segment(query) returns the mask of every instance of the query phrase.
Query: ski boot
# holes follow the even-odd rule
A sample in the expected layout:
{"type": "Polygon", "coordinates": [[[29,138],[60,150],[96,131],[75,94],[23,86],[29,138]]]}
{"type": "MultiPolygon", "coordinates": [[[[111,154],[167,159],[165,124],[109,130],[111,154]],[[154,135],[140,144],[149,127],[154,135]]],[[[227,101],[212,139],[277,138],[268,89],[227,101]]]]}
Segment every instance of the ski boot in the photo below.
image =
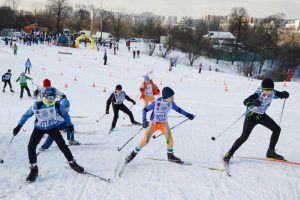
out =
{"type": "Polygon", "coordinates": [[[84,173],[84,168],[77,164],[75,158],[73,161],[69,161],[69,164],[71,168],[75,171],[79,173],[84,173]]]}
{"type": "Polygon", "coordinates": [[[168,160],[169,162],[182,163],[181,159],[175,156],[174,153],[167,153],[168,160]]]}
{"type": "Polygon", "coordinates": [[[14,90],[10,89],[11,92],[14,93],[14,90]]]}
{"type": "Polygon", "coordinates": [[[2,92],[5,92],[5,89],[3,89],[2,92]]]}
{"type": "Polygon", "coordinates": [[[227,152],[223,158],[224,164],[226,164],[226,166],[229,162],[232,156],[233,155],[229,152],[227,152]]]}
{"type": "Polygon", "coordinates": [[[133,121],[132,124],[135,125],[139,126],[142,125],[142,124],[136,121],[133,121]]]}
{"type": "Polygon", "coordinates": [[[43,147],[42,145],[39,149],[40,153],[41,152],[48,150],[44,148],[43,147]]]}
{"type": "Polygon", "coordinates": [[[266,157],[269,158],[279,160],[285,160],[284,157],[278,154],[273,150],[275,149],[271,149],[269,148],[266,154],[266,157]]]}
{"type": "Polygon", "coordinates": [[[26,179],[27,182],[30,183],[35,182],[36,179],[38,175],[38,168],[36,164],[31,164],[30,167],[30,172],[27,178],[26,179]]]}
{"type": "Polygon", "coordinates": [[[69,143],[70,146],[78,145],[82,144],[81,143],[75,140],[70,140],[69,143]]]}
{"type": "Polygon", "coordinates": [[[133,151],[126,157],[125,162],[127,164],[132,161],[137,154],[135,151],[133,151]]]}

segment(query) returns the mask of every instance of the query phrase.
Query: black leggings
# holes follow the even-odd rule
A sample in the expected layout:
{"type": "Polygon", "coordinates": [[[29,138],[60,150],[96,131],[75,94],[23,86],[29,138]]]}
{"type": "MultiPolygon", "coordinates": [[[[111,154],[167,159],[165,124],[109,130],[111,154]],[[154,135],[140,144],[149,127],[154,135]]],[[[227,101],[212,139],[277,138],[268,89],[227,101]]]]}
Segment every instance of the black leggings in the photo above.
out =
{"type": "Polygon", "coordinates": [[[8,85],[9,85],[11,90],[12,90],[12,86],[10,81],[4,81],[4,89],[3,87],[4,91],[8,83],[8,85]]]}
{"type": "Polygon", "coordinates": [[[274,121],[274,120],[270,118],[267,114],[259,115],[255,113],[252,116],[248,117],[245,118],[242,135],[237,139],[231,148],[229,152],[230,152],[232,156],[238,148],[247,140],[254,127],[258,124],[260,124],[271,130],[273,132],[271,136],[269,147],[270,149],[274,150],[277,143],[280,135],[281,129],[274,121]],[[262,117],[259,119],[257,118],[262,117]]]}
{"type": "Polygon", "coordinates": [[[123,111],[125,113],[129,116],[132,123],[134,122],[134,118],[132,113],[124,104],[120,104],[118,105],[113,105],[114,116],[112,124],[112,128],[115,128],[117,121],[119,117],[119,110],[123,111]]]}
{"type": "Polygon", "coordinates": [[[45,133],[49,135],[56,143],[58,147],[62,152],[68,161],[72,161],[73,160],[73,156],[70,150],[66,144],[60,132],[57,128],[55,128],[48,130],[44,131],[36,128],[35,127],[30,138],[30,140],[28,146],[28,155],[30,164],[33,164],[37,162],[36,148],[37,146],[41,140],[44,134],[45,133]]]}
{"type": "Polygon", "coordinates": [[[23,98],[24,88],[26,90],[29,97],[31,97],[31,94],[29,89],[28,86],[21,86],[21,89],[20,98],[23,98]]]}

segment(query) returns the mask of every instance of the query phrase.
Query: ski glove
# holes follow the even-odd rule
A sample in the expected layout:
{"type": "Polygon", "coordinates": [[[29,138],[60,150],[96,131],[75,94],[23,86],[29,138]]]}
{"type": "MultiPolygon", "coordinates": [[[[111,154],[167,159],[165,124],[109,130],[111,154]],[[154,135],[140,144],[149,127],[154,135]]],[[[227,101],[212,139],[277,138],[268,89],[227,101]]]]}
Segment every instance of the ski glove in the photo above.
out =
{"type": "Polygon", "coordinates": [[[106,110],[105,114],[109,114],[109,110],[106,110]]]}
{"type": "Polygon", "coordinates": [[[149,126],[149,122],[146,120],[144,120],[142,126],[144,127],[142,128],[147,128],[149,126]]]}
{"type": "Polygon", "coordinates": [[[69,125],[67,128],[67,131],[72,132],[74,132],[74,126],[73,125],[69,125]]]}
{"type": "Polygon", "coordinates": [[[289,93],[287,91],[283,91],[282,94],[282,98],[286,98],[285,99],[289,98],[289,93]]]}
{"type": "Polygon", "coordinates": [[[193,114],[187,113],[186,116],[189,120],[193,120],[195,116],[193,114]]]}
{"type": "Polygon", "coordinates": [[[19,132],[22,127],[23,126],[17,125],[13,130],[13,135],[16,136],[19,132]]]}
{"type": "Polygon", "coordinates": [[[259,99],[254,99],[253,101],[253,105],[257,107],[259,107],[261,105],[261,101],[257,100],[259,99]]]}

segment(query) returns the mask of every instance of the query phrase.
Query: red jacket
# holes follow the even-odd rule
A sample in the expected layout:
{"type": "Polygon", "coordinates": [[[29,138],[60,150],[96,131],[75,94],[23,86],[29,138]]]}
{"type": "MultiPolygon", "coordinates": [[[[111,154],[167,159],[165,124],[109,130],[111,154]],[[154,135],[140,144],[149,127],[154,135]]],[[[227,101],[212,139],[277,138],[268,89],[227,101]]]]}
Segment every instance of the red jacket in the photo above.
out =
{"type": "MultiPolygon", "coordinates": [[[[146,82],[144,81],[141,87],[140,86],[140,90],[141,94],[140,99],[144,99],[145,97],[145,93],[147,86],[146,82]]],[[[153,93],[153,95],[157,95],[160,94],[160,90],[158,88],[153,82],[151,79],[150,81],[149,81],[152,87],[153,93]]]]}

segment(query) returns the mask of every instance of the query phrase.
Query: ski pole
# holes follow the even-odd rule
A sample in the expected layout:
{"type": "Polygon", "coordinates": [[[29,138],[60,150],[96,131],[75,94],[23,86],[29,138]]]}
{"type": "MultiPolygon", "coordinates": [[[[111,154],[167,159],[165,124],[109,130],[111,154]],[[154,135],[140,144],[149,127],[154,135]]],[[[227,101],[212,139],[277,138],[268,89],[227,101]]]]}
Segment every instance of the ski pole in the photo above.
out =
{"type": "MultiPolygon", "coordinates": [[[[138,93],[136,97],[135,96],[134,100],[135,102],[138,97],[140,93],[138,93]]],[[[131,111],[134,105],[133,103],[129,110],[131,111]]],[[[123,118],[123,120],[125,120],[127,116],[128,115],[124,115],[123,118]]]]}
{"type": "Polygon", "coordinates": [[[251,109],[249,112],[246,112],[232,123],[232,124],[222,131],[218,136],[210,138],[213,140],[213,141],[220,137],[221,136],[234,125],[242,118],[247,114],[252,111],[251,109]]]}
{"type": "MultiPolygon", "coordinates": [[[[184,120],[176,125],[175,125],[169,129],[171,130],[175,128],[180,125],[189,120],[190,119],[186,119],[184,120]]],[[[155,139],[161,136],[162,135],[164,134],[162,133],[157,136],[153,135],[152,137],[155,139]]]]}
{"type": "Polygon", "coordinates": [[[0,163],[4,163],[4,158],[5,158],[7,153],[9,150],[10,145],[12,142],[15,136],[12,136],[12,137],[9,143],[5,152],[3,156],[3,159],[0,159],[0,163]]]}
{"type": "Polygon", "coordinates": [[[282,109],[280,118],[279,125],[280,126],[282,120],[283,112],[285,107],[286,99],[284,99],[284,101],[282,109]]]}
{"type": "Polygon", "coordinates": [[[118,151],[121,151],[131,140],[143,130],[143,128],[140,128],[137,133],[128,140],[121,148],[119,147],[118,146],[118,151]]]}
{"type": "Polygon", "coordinates": [[[103,114],[98,120],[95,121],[98,122],[102,120],[105,116],[107,114],[103,114]]]}

